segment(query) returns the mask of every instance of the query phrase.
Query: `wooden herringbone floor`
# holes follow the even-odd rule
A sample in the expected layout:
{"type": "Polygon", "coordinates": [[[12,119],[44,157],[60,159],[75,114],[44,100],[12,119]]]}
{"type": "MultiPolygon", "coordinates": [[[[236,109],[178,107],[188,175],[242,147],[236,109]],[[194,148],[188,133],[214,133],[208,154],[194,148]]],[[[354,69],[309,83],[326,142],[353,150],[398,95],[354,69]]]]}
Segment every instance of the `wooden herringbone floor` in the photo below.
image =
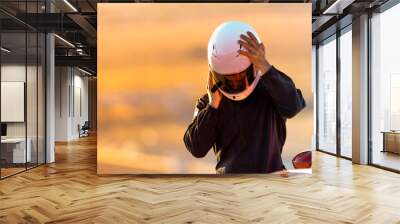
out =
{"type": "Polygon", "coordinates": [[[57,145],[57,163],[40,167],[7,179],[0,181],[0,223],[173,223],[386,223],[400,223],[400,175],[367,166],[352,165],[349,161],[337,158],[321,153],[314,153],[313,175],[304,174],[292,175],[288,178],[271,175],[201,176],[96,176],[96,151],[95,138],[91,137],[80,141],[57,145]]]}

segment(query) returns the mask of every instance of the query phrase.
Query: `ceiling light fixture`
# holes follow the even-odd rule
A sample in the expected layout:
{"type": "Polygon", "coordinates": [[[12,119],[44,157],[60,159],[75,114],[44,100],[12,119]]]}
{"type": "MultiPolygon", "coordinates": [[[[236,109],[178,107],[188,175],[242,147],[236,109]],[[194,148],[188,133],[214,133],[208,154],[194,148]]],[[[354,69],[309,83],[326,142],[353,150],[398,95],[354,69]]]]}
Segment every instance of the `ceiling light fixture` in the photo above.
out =
{"type": "Polygon", "coordinates": [[[90,76],[94,75],[93,74],[79,67],[78,66],[78,70],[90,76]]]}
{"type": "Polygon", "coordinates": [[[323,15],[332,14],[342,14],[344,9],[354,2],[356,0],[337,0],[332,4],[322,13],[323,15]]]}
{"type": "Polygon", "coordinates": [[[68,0],[64,0],[64,3],[68,5],[74,12],[78,12],[78,11],[68,0]]]}
{"type": "Polygon", "coordinates": [[[66,44],[73,48],[75,48],[75,45],[65,39],[60,36],[56,34],[53,35],[58,38],[58,39],[62,41],[66,44]]]}
{"type": "Polygon", "coordinates": [[[12,51],[4,47],[1,47],[1,51],[3,51],[7,53],[10,53],[12,51]]]}

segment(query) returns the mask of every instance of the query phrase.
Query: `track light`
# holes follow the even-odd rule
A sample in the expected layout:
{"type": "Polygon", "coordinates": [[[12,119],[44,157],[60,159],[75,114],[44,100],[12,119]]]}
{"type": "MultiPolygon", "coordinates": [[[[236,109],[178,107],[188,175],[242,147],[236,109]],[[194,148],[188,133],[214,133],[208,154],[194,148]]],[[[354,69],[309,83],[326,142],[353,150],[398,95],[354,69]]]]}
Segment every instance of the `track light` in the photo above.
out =
{"type": "Polygon", "coordinates": [[[67,0],[63,0],[65,4],[67,4],[74,12],[78,12],[78,10],[67,0]]]}
{"type": "Polygon", "coordinates": [[[4,47],[1,47],[1,49],[0,47],[1,51],[8,53],[9,53],[12,51],[4,47]]]}
{"type": "Polygon", "coordinates": [[[58,39],[62,41],[66,44],[73,48],[75,48],[75,45],[65,39],[60,36],[56,34],[53,35],[58,38],[58,39]]]}

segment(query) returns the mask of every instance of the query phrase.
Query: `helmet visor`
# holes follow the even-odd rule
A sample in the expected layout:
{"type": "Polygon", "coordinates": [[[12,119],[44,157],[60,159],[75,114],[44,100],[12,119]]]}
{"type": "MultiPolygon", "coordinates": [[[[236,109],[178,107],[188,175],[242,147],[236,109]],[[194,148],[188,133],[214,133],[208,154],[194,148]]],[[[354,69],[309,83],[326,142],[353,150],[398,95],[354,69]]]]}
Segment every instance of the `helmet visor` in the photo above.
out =
{"type": "Polygon", "coordinates": [[[251,85],[254,79],[253,69],[253,65],[251,64],[247,69],[242,72],[239,73],[226,75],[220,74],[212,70],[212,74],[216,84],[220,89],[227,93],[231,94],[235,94],[239,93],[243,91],[249,86],[251,85]]]}

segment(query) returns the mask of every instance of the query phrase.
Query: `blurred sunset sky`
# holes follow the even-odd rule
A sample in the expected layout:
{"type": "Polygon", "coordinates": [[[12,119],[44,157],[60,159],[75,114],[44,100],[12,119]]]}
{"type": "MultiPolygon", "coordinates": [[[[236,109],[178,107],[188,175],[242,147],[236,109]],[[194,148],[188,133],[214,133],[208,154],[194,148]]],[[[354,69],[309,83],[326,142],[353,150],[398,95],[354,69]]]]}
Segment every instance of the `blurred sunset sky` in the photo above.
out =
{"type": "Polygon", "coordinates": [[[195,101],[205,93],[206,79],[208,70],[207,57],[207,48],[208,40],[215,28],[221,23],[232,20],[238,20],[248,23],[255,28],[265,45],[267,58],[274,66],[288,74],[302,91],[308,107],[287,123],[288,131],[283,153],[285,163],[289,165],[295,154],[310,148],[313,134],[313,102],[311,72],[311,4],[267,4],[263,3],[227,4],[160,4],[150,3],[128,4],[124,3],[116,4],[98,3],[98,144],[98,174],[167,173],[215,173],[216,159],[212,150],[202,159],[195,158],[187,151],[183,142],[183,135],[193,116],[195,101]]]}

